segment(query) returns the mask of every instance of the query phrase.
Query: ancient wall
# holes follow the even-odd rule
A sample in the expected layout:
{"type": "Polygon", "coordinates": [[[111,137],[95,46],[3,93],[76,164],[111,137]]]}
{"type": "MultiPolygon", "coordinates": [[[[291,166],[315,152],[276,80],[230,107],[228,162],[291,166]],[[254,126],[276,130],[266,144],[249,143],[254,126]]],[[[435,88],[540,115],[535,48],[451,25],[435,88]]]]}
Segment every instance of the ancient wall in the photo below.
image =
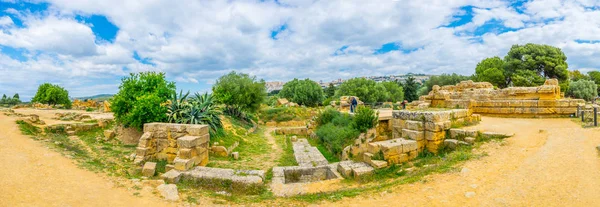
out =
{"type": "Polygon", "coordinates": [[[209,129],[208,125],[175,124],[167,123],[149,123],[144,125],[144,133],[140,139],[137,148],[135,162],[137,163],[151,159],[167,160],[169,164],[174,164],[174,168],[178,170],[186,170],[190,169],[194,166],[199,165],[203,166],[208,163],[209,129]]]}
{"type": "Polygon", "coordinates": [[[446,131],[450,129],[453,124],[461,124],[465,122],[475,122],[480,121],[480,117],[477,115],[472,115],[472,111],[465,109],[452,109],[454,110],[432,111],[413,111],[403,110],[393,111],[392,127],[393,127],[392,135],[394,139],[400,138],[404,138],[416,141],[416,146],[418,153],[426,149],[430,152],[437,153],[438,149],[443,143],[446,136],[446,131]]]}
{"type": "Polygon", "coordinates": [[[533,87],[512,87],[501,89],[495,89],[490,83],[484,82],[463,81],[459,84],[440,87],[436,85],[429,94],[425,96],[421,96],[419,101],[411,103],[412,108],[420,107],[459,108],[471,109],[473,113],[481,114],[494,115],[529,116],[555,116],[570,115],[576,112],[578,105],[584,103],[584,100],[578,99],[565,99],[561,96],[560,87],[556,79],[547,79],[543,86],[533,87]]]}

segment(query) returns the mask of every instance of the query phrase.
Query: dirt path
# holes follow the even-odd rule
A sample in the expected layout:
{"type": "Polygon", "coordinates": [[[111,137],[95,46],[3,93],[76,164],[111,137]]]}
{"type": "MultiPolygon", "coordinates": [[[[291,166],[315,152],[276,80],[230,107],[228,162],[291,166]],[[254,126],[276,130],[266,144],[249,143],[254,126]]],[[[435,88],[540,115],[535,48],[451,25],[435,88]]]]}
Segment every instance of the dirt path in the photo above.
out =
{"type": "Polygon", "coordinates": [[[124,188],[116,188],[112,182],[98,174],[79,168],[69,159],[22,134],[15,123],[15,117],[10,117],[0,114],[0,164],[0,206],[168,206],[173,204],[163,202],[158,196],[141,194],[143,197],[134,196],[133,193],[124,188]]]}
{"type": "Polygon", "coordinates": [[[275,137],[272,136],[272,133],[278,128],[269,127],[265,129],[264,135],[268,142],[271,146],[273,150],[271,153],[275,159],[273,160],[277,160],[283,152],[283,151],[278,145],[276,142],[275,137]]]}
{"type": "Polygon", "coordinates": [[[321,205],[352,206],[566,206],[597,206],[600,202],[600,161],[595,148],[600,142],[600,129],[584,129],[567,119],[511,119],[484,117],[482,123],[474,128],[507,133],[517,133],[514,137],[506,139],[504,144],[492,143],[483,146],[480,150],[487,152],[488,156],[465,163],[459,172],[427,176],[427,182],[398,186],[388,191],[368,197],[349,198],[337,203],[325,203],[321,205]]]}

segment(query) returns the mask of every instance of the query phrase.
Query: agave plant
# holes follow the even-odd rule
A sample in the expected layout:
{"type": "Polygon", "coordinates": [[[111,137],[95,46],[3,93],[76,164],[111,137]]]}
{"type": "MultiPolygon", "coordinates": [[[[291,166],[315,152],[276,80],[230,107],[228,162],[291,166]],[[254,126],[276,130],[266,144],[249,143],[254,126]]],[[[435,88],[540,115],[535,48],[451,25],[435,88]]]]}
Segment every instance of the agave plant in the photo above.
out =
{"type": "Polygon", "coordinates": [[[185,94],[183,94],[181,90],[178,95],[175,91],[171,96],[170,103],[168,106],[168,121],[171,123],[186,123],[185,119],[188,108],[189,110],[189,105],[190,105],[186,100],[189,95],[189,91],[185,94]]]}

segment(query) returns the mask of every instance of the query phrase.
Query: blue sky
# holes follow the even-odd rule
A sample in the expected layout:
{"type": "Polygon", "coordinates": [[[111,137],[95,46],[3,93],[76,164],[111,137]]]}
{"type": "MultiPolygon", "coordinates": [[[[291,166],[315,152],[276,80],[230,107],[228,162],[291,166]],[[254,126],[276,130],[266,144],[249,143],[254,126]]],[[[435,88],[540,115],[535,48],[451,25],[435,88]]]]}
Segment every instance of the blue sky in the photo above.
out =
{"type": "Polygon", "coordinates": [[[308,78],[325,81],[360,76],[418,73],[436,74],[447,73],[472,74],[477,63],[484,58],[492,56],[503,57],[512,45],[529,43],[548,44],[561,48],[567,56],[570,69],[585,71],[599,70],[600,40],[600,5],[599,1],[577,0],[568,1],[552,0],[508,1],[484,0],[379,1],[375,2],[349,1],[304,1],[300,0],[258,1],[126,1],[107,0],[103,1],[39,0],[26,1],[0,0],[0,71],[4,76],[0,81],[0,94],[20,94],[25,101],[33,96],[38,85],[45,82],[59,84],[69,90],[73,97],[117,92],[121,78],[131,72],[150,71],[164,71],[170,80],[177,82],[178,90],[207,91],[218,77],[233,70],[251,74],[268,81],[285,81],[295,78],[308,78]]]}

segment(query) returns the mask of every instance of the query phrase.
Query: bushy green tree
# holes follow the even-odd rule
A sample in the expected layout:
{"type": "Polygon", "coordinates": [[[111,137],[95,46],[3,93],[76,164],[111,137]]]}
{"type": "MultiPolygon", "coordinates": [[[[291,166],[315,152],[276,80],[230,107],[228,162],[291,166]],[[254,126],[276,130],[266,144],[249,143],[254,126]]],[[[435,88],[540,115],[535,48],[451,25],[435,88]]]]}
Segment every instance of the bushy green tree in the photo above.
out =
{"type": "Polygon", "coordinates": [[[591,71],[589,72],[588,73],[588,74],[590,78],[590,80],[594,81],[596,83],[598,90],[599,95],[600,93],[600,71],[591,71]]]}
{"type": "Polygon", "coordinates": [[[587,75],[582,73],[578,70],[573,70],[575,71],[569,71],[569,76],[571,81],[586,80],[590,80],[590,77],[587,75]]]}
{"type": "Polygon", "coordinates": [[[402,85],[404,92],[405,99],[410,102],[419,99],[418,92],[420,85],[418,82],[416,82],[415,78],[411,76],[410,75],[402,85]]]}
{"type": "Polygon", "coordinates": [[[402,87],[396,82],[392,82],[386,81],[379,83],[385,88],[386,92],[385,99],[382,101],[388,101],[392,102],[403,101],[404,99],[404,91],[402,87]]]}
{"type": "Polygon", "coordinates": [[[504,74],[504,62],[501,58],[497,57],[493,57],[491,58],[487,58],[478,63],[476,67],[475,77],[476,81],[484,82],[488,82],[495,86],[502,88],[506,88],[506,78],[504,74]]]}
{"type": "Polygon", "coordinates": [[[519,71],[518,71],[512,75],[512,80],[513,86],[520,87],[530,87],[542,85],[545,81],[545,79],[537,74],[533,71],[527,70],[521,70],[519,71]]]}
{"type": "Polygon", "coordinates": [[[368,107],[360,106],[359,106],[356,113],[355,112],[354,121],[354,128],[355,128],[360,132],[366,132],[367,130],[372,128],[376,126],[378,119],[378,114],[372,109],[368,107]]]}
{"type": "Polygon", "coordinates": [[[64,105],[62,106],[66,108],[71,108],[71,102],[69,98],[68,91],[58,85],[54,85],[49,83],[44,83],[39,86],[37,91],[35,95],[32,100],[32,102],[47,104],[54,106],[58,104],[64,105]]]}
{"type": "Polygon", "coordinates": [[[213,97],[217,103],[225,104],[228,107],[238,108],[252,112],[256,111],[260,106],[260,105],[266,98],[267,94],[264,80],[257,81],[256,77],[241,73],[231,72],[228,74],[220,77],[212,88],[213,93],[213,97]]]}
{"type": "Polygon", "coordinates": [[[570,83],[570,86],[568,91],[567,94],[575,98],[578,98],[583,99],[589,101],[593,99],[598,96],[597,86],[594,81],[584,80],[579,80],[570,83]]]}
{"type": "Polygon", "coordinates": [[[175,83],[166,80],[164,73],[150,72],[142,72],[140,73],[131,73],[129,77],[123,78],[118,92],[113,98],[111,105],[111,109],[114,113],[115,119],[117,122],[122,124],[126,127],[132,127],[141,130],[144,123],[157,122],[163,122],[167,121],[167,108],[165,105],[167,101],[175,91],[175,83]]]}
{"type": "Polygon", "coordinates": [[[327,98],[331,98],[334,97],[336,89],[336,87],[332,84],[334,83],[330,83],[328,87],[325,88],[324,92],[327,98]]]}
{"type": "Polygon", "coordinates": [[[430,91],[431,91],[434,85],[442,86],[447,85],[454,85],[461,82],[462,81],[469,80],[472,78],[469,76],[464,76],[453,73],[451,74],[444,74],[432,76],[426,81],[425,81],[423,85],[427,88],[425,89],[419,89],[422,91],[418,92],[418,95],[425,95],[430,91]],[[425,91],[422,90],[427,90],[425,91]]]}
{"type": "Polygon", "coordinates": [[[513,82],[516,87],[518,85],[515,80],[515,76],[521,79],[519,83],[522,84],[526,83],[527,84],[537,82],[539,82],[534,80],[543,80],[546,78],[556,78],[561,86],[561,90],[566,91],[569,86],[569,73],[566,55],[559,48],[547,45],[543,45],[529,43],[525,45],[513,45],[507,55],[504,59],[505,63],[505,70],[504,74],[508,76],[507,85],[513,82]],[[538,78],[531,77],[532,73],[540,77],[538,78]],[[522,81],[524,77],[527,81],[522,81]]]}
{"type": "Polygon", "coordinates": [[[324,97],[323,90],[319,84],[309,79],[301,80],[295,79],[284,84],[282,89],[279,94],[280,96],[298,104],[308,106],[316,106],[322,103],[324,97]]]}
{"type": "Polygon", "coordinates": [[[4,93],[2,97],[0,100],[0,104],[6,104],[8,100],[6,95],[4,93]]]}
{"type": "Polygon", "coordinates": [[[384,86],[380,84],[378,84],[373,80],[368,79],[364,78],[353,78],[346,81],[341,84],[336,92],[336,97],[345,96],[356,96],[362,101],[366,103],[373,103],[387,99],[386,94],[386,90],[384,86]]]}

